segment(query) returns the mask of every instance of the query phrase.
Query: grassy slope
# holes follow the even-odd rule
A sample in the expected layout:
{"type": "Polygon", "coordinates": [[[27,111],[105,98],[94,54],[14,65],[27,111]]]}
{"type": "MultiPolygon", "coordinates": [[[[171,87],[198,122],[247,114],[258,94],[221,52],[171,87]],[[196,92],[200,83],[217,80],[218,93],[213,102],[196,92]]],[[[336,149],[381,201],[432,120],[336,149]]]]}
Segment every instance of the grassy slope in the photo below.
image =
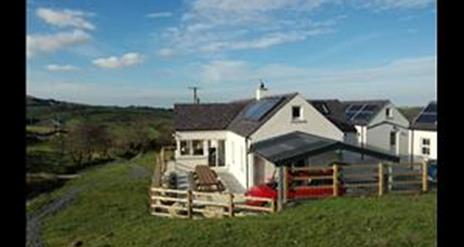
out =
{"type": "Polygon", "coordinates": [[[82,177],[73,181],[50,195],[43,195],[34,200],[27,208],[31,210],[76,186],[85,188],[71,205],[57,214],[47,218],[44,223],[43,236],[48,246],[65,246],[80,239],[87,246],[288,246],[362,246],[434,246],[436,235],[436,194],[432,193],[416,197],[406,196],[386,196],[382,198],[345,198],[331,199],[309,202],[275,215],[217,220],[188,220],[160,218],[148,215],[148,187],[150,183],[150,174],[154,160],[153,153],[126,163],[118,163],[105,166],[92,168],[82,177]],[[145,171],[145,176],[140,176],[140,171],[145,171]]]}

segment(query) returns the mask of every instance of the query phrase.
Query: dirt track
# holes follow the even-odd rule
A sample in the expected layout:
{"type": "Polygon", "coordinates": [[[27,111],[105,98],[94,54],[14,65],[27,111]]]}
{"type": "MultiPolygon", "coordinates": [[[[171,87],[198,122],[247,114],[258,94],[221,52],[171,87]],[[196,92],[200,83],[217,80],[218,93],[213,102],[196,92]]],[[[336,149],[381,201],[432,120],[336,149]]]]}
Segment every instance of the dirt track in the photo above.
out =
{"type": "Polygon", "coordinates": [[[65,194],[54,201],[44,206],[39,210],[33,214],[27,216],[26,241],[26,247],[38,247],[43,245],[40,235],[41,235],[41,221],[44,217],[52,214],[66,207],[76,196],[83,188],[72,188],[65,194]]]}

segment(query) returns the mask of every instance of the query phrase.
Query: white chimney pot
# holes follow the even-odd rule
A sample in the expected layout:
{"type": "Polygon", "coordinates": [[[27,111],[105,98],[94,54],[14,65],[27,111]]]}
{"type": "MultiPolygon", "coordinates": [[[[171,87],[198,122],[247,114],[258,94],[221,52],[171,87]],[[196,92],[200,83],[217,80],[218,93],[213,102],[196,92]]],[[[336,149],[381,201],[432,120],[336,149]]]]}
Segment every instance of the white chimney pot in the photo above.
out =
{"type": "Polygon", "coordinates": [[[262,82],[258,87],[256,91],[256,100],[259,100],[266,96],[266,93],[268,90],[264,85],[262,82]]]}

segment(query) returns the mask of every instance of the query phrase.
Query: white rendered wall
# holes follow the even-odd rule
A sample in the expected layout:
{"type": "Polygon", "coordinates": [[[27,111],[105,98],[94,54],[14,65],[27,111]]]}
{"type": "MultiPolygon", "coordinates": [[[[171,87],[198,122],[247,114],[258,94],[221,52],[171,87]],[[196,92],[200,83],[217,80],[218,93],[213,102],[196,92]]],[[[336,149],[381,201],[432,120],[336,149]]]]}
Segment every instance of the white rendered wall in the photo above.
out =
{"type": "Polygon", "coordinates": [[[348,144],[355,145],[355,146],[359,145],[358,134],[357,132],[346,132],[344,138],[344,142],[348,144]]]}
{"type": "Polygon", "coordinates": [[[413,157],[413,162],[419,162],[423,160],[432,159],[437,159],[437,133],[436,131],[414,130],[410,130],[409,133],[411,143],[410,153],[412,153],[413,157]],[[426,155],[422,154],[422,138],[426,138],[430,139],[430,155],[426,155]]]}
{"type": "Polygon", "coordinates": [[[409,140],[408,134],[409,130],[401,128],[397,128],[397,137],[396,137],[398,153],[396,153],[396,150],[391,150],[390,145],[390,133],[395,130],[393,125],[386,123],[384,123],[368,130],[367,135],[367,145],[382,149],[383,150],[394,155],[398,155],[407,161],[409,140]]]}
{"type": "Polygon", "coordinates": [[[190,166],[192,168],[197,165],[208,165],[208,159],[207,140],[226,140],[226,145],[225,156],[226,167],[223,169],[226,169],[228,160],[227,157],[227,131],[216,131],[176,131],[175,136],[176,142],[176,146],[175,157],[176,161],[184,165],[190,166]],[[195,155],[180,155],[180,140],[204,140],[203,151],[203,155],[199,156],[195,155]]]}
{"type": "Polygon", "coordinates": [[[247,148],[245,144],[245,138],[241,136],[229,131],[227,134],[226,149],[226,163],[228,168],[228,172],[232,174],[245,189],[246,187],[246,174],[247,176],[246,156],[247,148]]]}
{"type": "Polygon", "coordinates": [[[297,131],[305,132],[311,134],[341,141],[344,139],[342,130],[340,130],[300,95],[299,94],[273,115],[273,117],[266,122],[254,133],[251,136],[252,141],[255,142],[277,136],[297,131]],[[300,106],[303,110],[303,121],[292,121],[292,106],[300,106]]]}

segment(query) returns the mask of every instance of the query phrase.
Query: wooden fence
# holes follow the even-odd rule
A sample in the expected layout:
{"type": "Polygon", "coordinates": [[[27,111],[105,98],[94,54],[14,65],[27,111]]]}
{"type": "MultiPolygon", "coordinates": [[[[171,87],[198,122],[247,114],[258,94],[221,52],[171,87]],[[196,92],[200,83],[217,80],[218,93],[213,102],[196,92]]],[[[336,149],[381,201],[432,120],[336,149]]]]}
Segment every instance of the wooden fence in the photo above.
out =
{"type": "MultiPolygon", "coordinates": [[[[286,202],[290,199],[288,194],[290,189],[331,189],[332,196],[351,196],[370,195],[374,194],[381,196],[387,193],[419,193],[428,191],[427,168],[426,163],[414,164],[412,168],[410,164],[404,165],[389,165],[380,163],[379,165],[364,164],[344,166],[334,165],[331,167],[297,167],[285,169],[284,184],[283,188],[284,190],[283,201],[286,202]],[[327,174],[319,175],[304,175],[309,172],[325,170],[327,174]],[[310,184],[299,185],[295,185],[293,181],[306,181],[310,184]],[[327,181],[321,185],[310,185],[317,180],[327,181]],[[288,180],[288,171],[292,176],[292,184],[288,180]],[[340,189],[347,191],[341,195],[340,189]]],[[[318,197],[311,194],[310,198],[318,197]]],[[[321,197],[327,197],[327,195],[321,195],[321,197]]]]}
{"type": "Polygon", "coordinates": [[[325,189],[324,193],[309,195],[307,198],[349,196],[360,196],[371,195],[382,196],[388,193],[396,194],[428,192],[427,163],[413,164],[374,164],[334,165],[330,167],[313,167],[283,167],[283,176],[279,188],[277,200],[269,198],[245,196],[241,194],[201,192],[189,190],[178,190],[162,188],[161,183],[161,177],[165,170],[168,156],[173,154],[170,147],[161,149],[157,157],[152,185],[149,190],[151,215],[182,218],[216,217],[234,217],[248,214],[265,213],[273,213],[282,209],[282,203],[298,199],[308,199],[304,197],[295,198],[288,194],[290,190],[305,189],[325,189]],[[311,171],[321,172],[321,170],[326,171],[318,175],[311,171]],[[318,184],[313,181],[324,181],[318,184]],[[167,149],[170,154],[166,155],[167,149]],[[291,174],[291,181],[288,180],[291,174]]]}
{"type": "Polygon", "coordinates": [[[169,160],[173,160],[174,156],[174,154],[175,146],[163,146],[160,150],[159,152],[155,152],[155,157],[154,172],[152,180],[152,186],[155,187],[161,187],[162,173],[163,175],[167,168],[167,163],[169,160]]]}
{"type": "Polygon", "coordinates": [[[151,187],[150,192],[150,206],[152,215],[160,216],[181,218],[208,217],[233,217],[250,213],[274,213],[276,210],[275,201],[269,198],[245,196],[240,194],[226,193],[214,193],[200,192],[188,190],[177,190],[155,187],[151,187]],[[265,204],[260,206],[246,204],[247,201],[260,202],[265,204]]]}

